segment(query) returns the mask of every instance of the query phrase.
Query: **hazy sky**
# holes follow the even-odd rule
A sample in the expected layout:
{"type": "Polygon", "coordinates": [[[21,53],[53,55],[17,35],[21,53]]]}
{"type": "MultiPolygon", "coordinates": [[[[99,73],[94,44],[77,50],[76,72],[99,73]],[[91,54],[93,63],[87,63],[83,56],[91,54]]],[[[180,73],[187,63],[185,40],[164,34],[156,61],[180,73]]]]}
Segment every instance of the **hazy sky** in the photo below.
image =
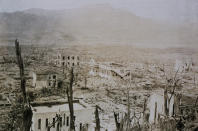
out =
{"type": "Polygon", "coordinates": [[[139,16],[148,17],[153,18],[159,20],[175,22],[194,22],[198,23],[198,0],[0,0],[0,10],[1,12],[22,10],[32,8],[56,9],[63,9],[78,8],[82,6],[92,5],[97,4],[108,4],[116,8],[120,8],[131,11],[132,12],[139,16]]]}

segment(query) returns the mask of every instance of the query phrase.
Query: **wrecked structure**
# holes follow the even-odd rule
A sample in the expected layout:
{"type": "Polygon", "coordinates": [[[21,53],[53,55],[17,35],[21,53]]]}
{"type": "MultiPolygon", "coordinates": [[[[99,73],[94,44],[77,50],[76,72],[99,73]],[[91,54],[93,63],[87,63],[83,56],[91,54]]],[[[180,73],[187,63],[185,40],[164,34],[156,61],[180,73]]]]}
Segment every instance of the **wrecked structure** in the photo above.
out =
{"type": "MultiPolygon", "coordinates": [[[[50,104],[50,106],[42,105],[43,104],[32,107],[33,113],[32,122],[31,131],[58,131],[56,130],[66,131],[69,129],[70,123],[70,114],[69,107],[67,102],[64,102],[64,104],[58,104],[60,105],[54,104],[50,104]]],[[[75,102],[74,103],[74,110],[76,129],[78,130],[82,129],[82,126],[86,126],[87,128],[91,129],[93,110],[92,108],[87,105],[83,104],[78,101],[77,101],[75,102]]]]}
{"type": "MultiPolygon", "coordinates": [[[[153,124],[154,123],[156,124],[157,123],[161,116],[166,116],[165,108],[165,104],[163,103],[165,102],[164,91],[162,90],[159,91],[151,94],[151,95],[148,101],[148,105],[147,107],[149,111],[150,115],[149,116],[149,123],[153,124]]],[[[170,93],[169,95],[168,93],[168,99],[170,99],[170,102],[168,108],[169,112],[168,116],[173,116],[174,112],[174,95],[172,98],[170,93]]]]}
{"type": "MultiPolygon", "coordinates": [[[[110,130],[115,128],[114,120],[112,115],[114,110],[124,115],[128,103],[126,97],[126,87],[129,86],[128,82],[131,77],[133,78],[129,98],[131,106],[131,115],[135,117],[136,116],[141,118],[138,122],[142,123],[142,116],[143,100],[149,96],[147,109],[149,114],[148,121],[151,124],[157,125],[161,122],[159,119],[166,117],[164,101],[165,101],[163,91],[159,92],[155,90],[165,87],[163,68],[156,64],[131,63],[125,64],[126,63],[119,64],[119,62],[104,62],[107,60],[97,60],[101,62],[96,63],[93,59],[88,66],[81,66],[82,68],[81,72],[75,69],[76,74],[73,78],[79,81],[75,83],[75,93],[74,97],[78,97],[88,103],[94,105],[99,105],[105,111],[101,113],[101,128],[110,130]],[[140,96],[135,94],[143,90],[140,96]],[[86,76],[88,71],[90,76],[86,76]],[[137,90],[137,92],[133,92],[137,90]]],[[[54,88],[49,91],[48,90],[38,91],[30,89],[31,93],[37,97],[33,100],[39,101],[44,100],[48,102],[55,99],[61,99],[65,94],[65,88],[59,89],[58,88],[61,84],[61,80],[69,73],[67,69],[63,70],[63,63],[58,66],[54,66],[54,64],[42,62],[46,60],[44,56],[42,61],[34,63],[27,68],[31,71],[31,74],[32,86],[36,89],[47,88],[54,88]]],[[[32,105],[34,121],[32,126],[32,130],[50,130],[47,128],[51,126],[50,131],[57,130],[57,129],[66,130],[70,127],[66,124],[70,122],[68,107],[64,106],[64,111],[61,103],[59,106],[55,104],[51,106],[38,106],[32,105]],[[55,124],[53,125],[54,117],[55,119],[55,124]],[[47,111],[45,112],[38,112],[40,111],[47,111]]],[[[168,118],[174,118],[176,114],[182,116],[196,111],[198,108],[194,109],[194,105],[179,105],[179,111],[175,111],[177,105],[174,104],[176,96],[174,95],[170,100],[168,118]]],[[[15,87],[15,82],[19,86],[18,78],[16,77],[18,70],[14,69],[15,67],[11,65],[13,70],[7,66],[9,70],[4,71],[5,74],[0,74],[0,81],[6,81],[5,85],[15,87]]],[[[76,120],[81,119],[81,115],[83,115],[83,120],[79,120],[76,123],[76,130],[87,123],[82,121],[87,118],[86,112],[83,114],[77,107],[81,105],[74,106],[76,120]],[[78,116],[76,112],[81,112],[78,116]]],[[[64,55],[69,57],[76,56],[75,58],[80,55],[64,55]]],[[[58,58],[47,56],[52,60],[56,59],[58,58]]],[[[67,57],[61,59],[59,62],[65,62],[63,59],[69,58],[67,57]]],[[[86,108],[82,107],[83,112],[86,108]]],[[[170,99],[170,93],[167,97],[170,99]]],[[[52,56],[56,51],[52,52],[52,56]]],[[[80,59],[80,63],[82,63],[82,59],[80,59]]],[[[94,121],[89,122],[94,124],[94,121]]],[[[131,124],[133,124],[134,118],[131,124]]],[[[89,120],[94,117],[92,116],[89,120]]]]}
{"type": "Polygon", "coordinates": [[[68,55],[61,53],[63,54],[59,53],[56,58],[55,63],[57,66],[62,67],[69,67],[67,68],[72,67],[80,66],[80,57],[77,55],[68,55]]]}
{"type": "Polygon", "coordinates": [[[49,88],[53,87],[55,88],[61,86],[60,84],[61,82],[61,76],[59,72],[55,70],[48,69],[44,69],[42,70],[33,71],[31,72],[32,78],[32,86],[37,89],[45,88],[49,88]]]}
{"type": "Polygon", "coordinates": [[[165,128],[169,130],[175,130],[176,128],[179,130],[193,130],[197,129],[198,113],[197,114],[198,110],[197,102],[198,98],[197,98],[191,94],[191,95],[183,93],[173,93],[175,94],[168,93],[166,97],[166,91],[161,90],[159,91],[154,92],[156,93],[152,93],[148,100],[146,112],[148,117],[146,121],[152,125],[160,130],[165,129],[165,128]]]}
{"type": "Polygon", "coordinates": [[[90,69],[89,74],[93,76],[98,76],[102,78],[111,79],[124,79],[125,75],[126,77],[129,72],[129,70],[127,70],[123,69],[123,66],[121,65],[118,66],[120,67],[114,66],[119,64],[114,63],[94,63],[96,62],[92,59],[90,62],[90,69]]]}

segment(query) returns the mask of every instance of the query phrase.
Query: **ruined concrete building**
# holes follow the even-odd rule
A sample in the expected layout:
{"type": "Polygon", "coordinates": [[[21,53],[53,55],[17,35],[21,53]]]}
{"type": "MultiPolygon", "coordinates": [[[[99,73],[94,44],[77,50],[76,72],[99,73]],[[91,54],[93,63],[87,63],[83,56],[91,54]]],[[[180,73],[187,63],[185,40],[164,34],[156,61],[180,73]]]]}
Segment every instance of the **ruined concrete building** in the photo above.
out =
{"type": "Polygon", "coordinates": [[[189,95],[184,94],[176,93],[174,95],[168,94],[167,102],[165,99],[164,95],[164,90],[160,90],[160,91],[153,93],[150,97],[147,104],[148,104],[147,109],[149,113],[149,117],[148,122],[151,124],[157,124],[161,118],[164,119],[165,117],[169,117],[182,116],[182,118],[192,122],[196,122],[198,115],[198,111],[197,100],[195,96],[189,95]],[[166,101],[167,103],[168,113],[169,114],[166,114],[165,103],[166,101]]]}
{"type": "Polygon", "coordinates": [[[48,69],[42,69],[44,70],[34,71],[31,72],[32,76],[32,86],[37,89],[46,88],[56,87],[60,86],[61,80],[59,73],[54,70],[48,69]]]}
{"type": "MultiPolygon", "coordinates": [[[[40,105],[42,106],[34,106],[32,107],[33,111],[32,124],[31,131],[55,131],[59,130],[64,131],[68,131],[70,124],[70,113],[68,103],[64,103],[66,104],[55,105],[47,106],[40,105]]],[[[87,105],[77,102],[75,102],[74,105],[75,120],[76,130],[80,130],[81,127],[85,125],[89,127],[89,129],[91,128],[92,118],[93,113],[93,109],[87,105]]]]}
{"type": "MultiPolygon", "coordinates": [[[[161,90],[152,94],[151,95],[148,101],[148,105],[147,107],[149,111],[149,123],[153,124],[154,123],[158,123],[158,121],[161,116],[165,116],[165,112],[164,101],[165,101],[164,96],[164,90],[161,90]]],[[[169,108],[168,107],[169,111],[169,115],[167,116],[172,116],[174,112],[174,95],[172,98],[170,94],[168,94],[168,99],[170,99],[169,108]]]]}
{"type": "Polygon", "coordinates": [[[97,76],[108,79],[124,79],[125,75],[126,77],[129,71],[127,70],[123,70],[123,68],[115,66],[112,66],[116,64],[114,63],[115,64],[109,63],[94,63],[96,62],[92,59],[91,58],[90,65],[90,69],[89,74],[93,76],[97,76]]]}
{"type": "Polygon", "coordinates": [[[66,55],[59,53],[57,56],[56,61],[55,59],[55,64],[60,67],[69,67],[67,68],[72,67],[80,66],[80,57],[77,55],[66,55]]]}

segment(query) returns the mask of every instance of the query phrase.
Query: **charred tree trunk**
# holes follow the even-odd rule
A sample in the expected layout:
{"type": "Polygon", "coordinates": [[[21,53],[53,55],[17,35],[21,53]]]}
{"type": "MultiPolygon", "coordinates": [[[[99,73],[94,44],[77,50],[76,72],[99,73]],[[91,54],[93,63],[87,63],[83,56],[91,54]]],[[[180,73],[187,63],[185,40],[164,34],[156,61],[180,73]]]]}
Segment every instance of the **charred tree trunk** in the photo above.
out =
{"type": "Polygon", "coordinates": [[[114,111],[114,115],[116,127],[116,131],[120,131],[120,126],[119,119],[118,118],[119,114],[116,114],[114,111]]]}
{"type": "Polygon", "coordinates": [[[67,95],[69,104],[70,116],[70,129],[71,131],[75,131],[75,122],[74,118],[75,120],[74,115],[73,100],[73,88],[72,90],[73,86],[74,78],[73,67],[71,70],[71,74],[69,88],[69,90],[67,86],[67,95]]]}
{"type": "Polygon", "coordinates": [[[56,131],[60,131],[60,128],[59,130],[60,126],[60,123],[58,121],[56,131]]]}
{"type": "Polygon", "coordinates": [[[30,106],[26,106],[23,112],[23,127],[22,131],[30,131],[31,126],[32,122],[32,116],[33,114],[30,106]]]}
{"type": "Polygon", "coordinates": [[[96,125],[95,131],[100,131],[100,120],[99,115],[98,106],[96,105],[95,115],[96,125]]]}
{"type": "Polygon", "coordinates": [[[23,120],[22,127],[21,131],[30,131],[31,124],[32,118],[33,113],[32,112],[29,101],[27,100],[26,91],[26,82],[24,74],[24,67],[23,60],[21,56],[21,48],[20,48],[18,40],[15,40],[16,55],[18,64],[20,71],[21,87],[22,94],[23,98],[23,120]]]}
{"type": "Polygon", "coordinates": [[[157,113],[157,102],[155,102],[155,108],[154,121],[155,125],[157,122],[156,123],[157,113]]]}
{"type": "Polygon", "coordinates": [[[168,100],[168,93],[166,88],[164,91],[164,107],[165,115],[168,116],[169,115],[168,102],[167,104],[168,100]]]}
{"type": "Polygon", "coordinates": [[[15,40],[15,44],[16,52],[17,61],[20,71],[21,86],[22,96],[23,94],[23,102],[26,103],[27,102],[26,95],[26,89],[25,85],[26,83],[24,75],[24,67],[23,60],[21,56],[21,48],[20,48],[18,40],[15,40]]]}

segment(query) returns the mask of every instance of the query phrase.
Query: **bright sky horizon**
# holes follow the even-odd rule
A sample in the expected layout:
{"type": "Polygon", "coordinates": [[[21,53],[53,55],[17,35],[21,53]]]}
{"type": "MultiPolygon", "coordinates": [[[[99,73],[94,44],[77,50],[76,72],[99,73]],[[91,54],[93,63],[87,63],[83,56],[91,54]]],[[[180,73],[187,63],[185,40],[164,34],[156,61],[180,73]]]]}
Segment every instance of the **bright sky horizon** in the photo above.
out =
{"type": "Polygon", "coordinates": [[[175,23],[198,23],[198,0],[78,0],[80,1],[74,0],[0,0],[0,12],[10,12],[23,10],[33,8],[49,9],[54,10],[70,9],[75,8],[79,8],[83,6],[93,5],[98,4],[106,4],[110,5],[115,8],[119,8],[127,10],[139,16],[144,17],[150,18],[158,20],[167,21],[175,23]]]}

